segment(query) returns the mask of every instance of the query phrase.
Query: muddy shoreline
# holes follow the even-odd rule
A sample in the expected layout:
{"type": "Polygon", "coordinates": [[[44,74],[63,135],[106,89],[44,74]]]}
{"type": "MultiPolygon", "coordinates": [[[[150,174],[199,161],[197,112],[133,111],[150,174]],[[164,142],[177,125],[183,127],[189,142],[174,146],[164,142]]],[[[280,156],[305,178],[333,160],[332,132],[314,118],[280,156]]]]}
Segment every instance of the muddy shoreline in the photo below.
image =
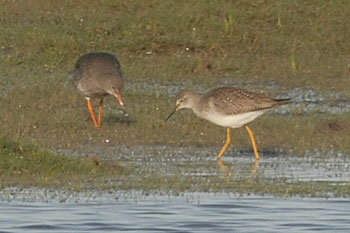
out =
{"type": "MultiPolygon", "coordinates": [[[[188,202],[198,202],[203,197],[210,197],[221,196],[234,199],[251,198],[265,198],[284,199],[287,197],[280,197],[266,194],[262,196],[260,195],[235,193],[233,192],[193,192],[169,193],[153,191],[155,192],[148,192],[131,190],[127,191],[113,190],[102,191],[96,190],[84,191],[78,192],[69,190],[61,189],[40,188],[34,187],[28,188],[9,187],[0,189],[0,202],[6,202],[45,203],[79,203],[83,204],[94,203],[117,203],[121,200],[128,200],[135,203],[139,201],[150,199],[156,201],[158,199],[163,202],[166,197],[169,201],[172,199],[179,199],[188,202]]],[[[348,197],[297,197],[288,197],[289,200],[348,200],[348,197]]]]}

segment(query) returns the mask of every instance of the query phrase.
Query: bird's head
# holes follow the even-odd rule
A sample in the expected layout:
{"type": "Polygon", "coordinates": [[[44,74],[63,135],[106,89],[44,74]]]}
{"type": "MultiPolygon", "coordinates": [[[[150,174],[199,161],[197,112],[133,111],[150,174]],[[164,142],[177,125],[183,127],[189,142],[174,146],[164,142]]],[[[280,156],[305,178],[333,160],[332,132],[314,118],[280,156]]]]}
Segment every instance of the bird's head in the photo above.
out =
{"type": "Polygon", "coordinates": [[[175,108],[169,115],[166,119],[166,121],[178,110],[184,108],[189,108],[191,109],[193,105],[193,97],[195,94],[194,92],[187,90],[183,90],[179,92],[176,97],[176,103],[175,108]]]}

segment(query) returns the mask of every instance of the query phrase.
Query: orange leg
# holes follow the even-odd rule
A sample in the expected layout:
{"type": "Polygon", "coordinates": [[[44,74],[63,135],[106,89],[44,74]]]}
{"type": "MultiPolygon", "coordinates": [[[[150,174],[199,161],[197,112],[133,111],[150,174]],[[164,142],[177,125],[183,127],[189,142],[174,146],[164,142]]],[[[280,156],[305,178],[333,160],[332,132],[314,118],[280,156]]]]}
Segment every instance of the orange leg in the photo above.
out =
{"type": "Polygon", "coordinates": [[[99,125],[97,121],[96,120],[93,107],[91,103],[91,102],[90,98],[87,98],[88,104],[88,109],[90,113],[92,119],[95,126],[95,127],[99,127],[99,125]]]}
{"type": "Polygon", "coordinates": [[[217,157],[218,160],[221,159],[221,158],[228,147],[231,141],[231,139],[230,128],[227,128],[227,136],[225,145],[223,147],[219,153],[217,157]]]}
{"type": "Polygon", "coordinates": [[[245,125],[245,129],[246,129],[250,137],[254,152],[256,159],[257,160],[261,159],[260,158],[260,156],[258,152],[256,143],[253,132],[247,125],[245,125]]]}
{"type": "Polygon", "coordinates": [[[104,99],[101,99],[100,102],[99,110],[98,119],[98,125],[100,126],[102,120],[102,116],[103,104],[104,99]]]}

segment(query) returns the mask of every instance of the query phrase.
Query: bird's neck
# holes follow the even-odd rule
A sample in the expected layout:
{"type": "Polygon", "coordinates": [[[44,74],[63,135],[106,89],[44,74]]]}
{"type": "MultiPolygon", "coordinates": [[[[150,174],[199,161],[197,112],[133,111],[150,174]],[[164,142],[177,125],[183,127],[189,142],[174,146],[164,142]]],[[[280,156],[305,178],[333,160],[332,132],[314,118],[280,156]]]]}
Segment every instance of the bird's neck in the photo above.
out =
{"type": "Polygon", "coordinates": [[[200,105],[202,95],[197,93],[193,93],[191,97],[191,108],[195,113],[199,112],[201,108],[201,103],[200,105]]]}

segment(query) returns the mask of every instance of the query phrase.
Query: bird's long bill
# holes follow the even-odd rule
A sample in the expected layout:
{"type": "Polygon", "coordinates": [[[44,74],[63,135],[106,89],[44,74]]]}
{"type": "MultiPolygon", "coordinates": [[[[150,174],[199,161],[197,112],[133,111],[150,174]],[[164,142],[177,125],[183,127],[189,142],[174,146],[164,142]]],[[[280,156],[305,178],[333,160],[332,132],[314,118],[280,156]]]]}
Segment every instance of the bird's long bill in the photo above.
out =
{"type": "Polygon", "coordinates": [[[173,115],[174,115],[177,110],[176,107],[169,115],[166,119],[167,122],[173,115]]]}
{"type": "Polygon", "coordinates": [[[124,107],[124,103],[122,98],[120,94],[119,93],[115,93],[115,95],[114,95],[117,99],[119,103],[122,107],[124,107]]]}

